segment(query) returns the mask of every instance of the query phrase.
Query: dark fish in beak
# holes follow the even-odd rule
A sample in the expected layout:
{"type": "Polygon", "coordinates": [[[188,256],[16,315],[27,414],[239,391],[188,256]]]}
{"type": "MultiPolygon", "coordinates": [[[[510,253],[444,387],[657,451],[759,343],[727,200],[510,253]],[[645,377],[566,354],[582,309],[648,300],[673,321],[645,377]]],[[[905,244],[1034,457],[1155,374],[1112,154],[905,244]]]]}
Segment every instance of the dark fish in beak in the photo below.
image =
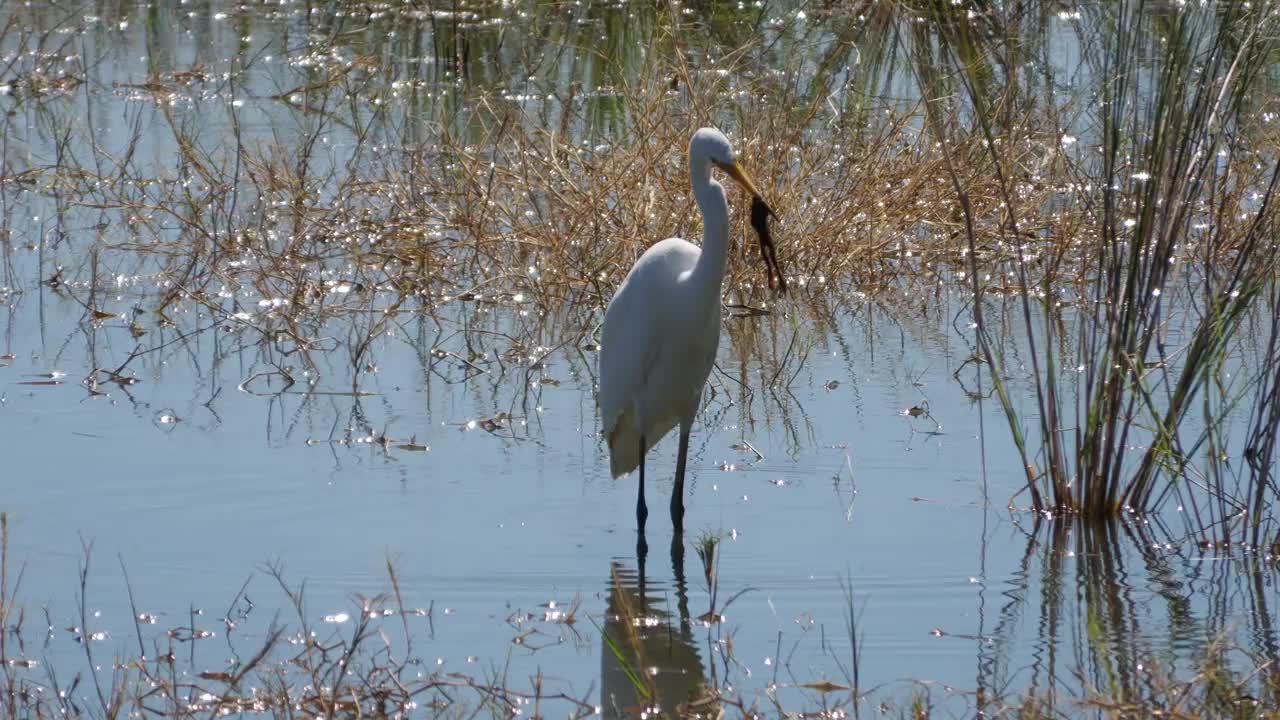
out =
{"type": "Polygon", "coordinates": [[[784,295],[788,292],[785,277],[782,271],[777,256],[776,249],[768,223],[769,216],[777,217],[773,211],[759,195],[755,195],[752,200],[750,222],[758,237],[762,256],[766,269],[769,289],[775,289],[775,276],[777,280],[777,290],[780,295],[784,295]]]}

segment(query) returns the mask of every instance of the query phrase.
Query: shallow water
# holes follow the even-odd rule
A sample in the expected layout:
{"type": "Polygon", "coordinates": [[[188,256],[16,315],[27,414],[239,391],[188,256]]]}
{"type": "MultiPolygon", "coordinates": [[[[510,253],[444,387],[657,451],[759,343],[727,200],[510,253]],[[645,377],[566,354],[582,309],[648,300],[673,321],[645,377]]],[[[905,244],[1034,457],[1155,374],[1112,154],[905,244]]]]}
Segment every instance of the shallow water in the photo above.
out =
{"type": "MultiPolygon", "coordinates": [[[[997,405],[974,401],[956,377],[973,349],[956,317],[964,301],[948,289],[923,312],[894,312],[867,298],[843,307],[830,325],[783,301],[771,322],[729,318],[719,364],[691,446],[684,553],[670,551],[666,512],[675,447],[670,437],[649,456],[651,520],[642,592],[634,526],[635,479],[611,480],[594,406],[594,354],[585,341],[531,352],[540,362],[497,363],[511,345],[498,334],[536,321],[537,307],[455,301],[426,312],[419,306],[374,345],[357,394],[351,391],[346,329],[332,321],[333,350],[318,354],[318,381],[310,388],[297,358],[245,338],[236,324],[178,304],[173,323],[134,339],[126,319],[166,289],[152,260],[108,254],[103,274],[120,278],[94,306],[114,316],[93,320],[83,304],[94,211],[58,212],[56,199],[29,195],[6,202],[8,246],[0,323],[0,418],[11,562],[23,565],[19,597],[32,614],[47,607],[52,640],[27,654],[57,667],[77,668],[78,571],[93,544],[87,607],[106,654],[127,655],[137,644],[132,609],[158,618],[147,639],[186,622],[193,606],[215,634],[194,669],[219,667],[226,659],[222,619],[244,585],[257,613],[232,635],[249,645],[288,603],[268,567],[306,585],[305,616],[341,631],[355,596],[386,592],[391,561],[407,605],[426,611],[412,618],[417,654],[445,669],[528,678],[542,671],[549,686],[613,710],[636,703],[598,628],[616,638],[620,602],[658,621],[645,632],[646,663],[669,699],[709,678],[742,689],[780,684],[783,698],[816,698],[816,681],[851,684],[850,608],[857,618],[860,687],[910,693],[912,680],[927,681],[943,702],[970,703],[969,692],[1060,684],[1083,694],[1076,670],[1097,687],[1110,682],[1099,659],[1149,653],[1168,671],[1187,671],[1217,633],[1243,628],[1262,649],[1280,645],[1265,618],[1276,601],[1275,569],[1249,556],[1215,556],[1146,521],[1094,530],[1061,526],[1005,507],[1025,482],[997,405]],[[785,348],[793,333],[783,319],[795,318],[809,348],[803,363],[783,364],[790,385],[765,391],[778,366],[739,350],[734,324],[758,323],[770,343],[785,348]],[[714,606],[694,544],[705,532],[720,537],[714,606]],[[136,383],[88,389],[81,379],[123,365],[136,383]],[[47,282],[58,264],[67,268],[61,290],[47,282]],[[291,387],[273,371],[284,365],[299,375],[291,387]],[[476,341],[489,354],[464,365],[476,341]]],[[[86,91],[106,148],[126,143],[133,119],[159,123],[157,110],[130,90],[153,64],[208,64],[214,74],[241,37],[252,54],[307,28],[294,12],[232,28],[215,3],[186,19],[135,9],[121,17],[73,20],[72,53],[102,58],[86,91]]],[[[246,77],[245,134],[289,146],[291,128],[262,97],[295,86],[307,70],[264,62],[246,77]]],[[[6,165],[42,165],[56,154],[45,113],[6,94],[0,102],[15,110],[5,148],[6,165]]],[[[214,147],[228,127],[184,95],[173,105],[214,147]]],[[[227,297],[257,319],[271,315],[270,296],[244,286],[227,297]]],[[[156,131],[139,162],[164,169],[175,151],[171,135],[156,131]]],[[[526,62],[528,47],[503,45],[489,61],[504,69],[526,62]]],[[[345,153],[339,132],[325,161],[340,167],[345,153]]],[[[101,237],[123,243],[130,231],[108,224],[101,237]]],[[[535,332],[550,348],[564,338],[535,332]]],[[[226,100],[223,84],[203,98],[226,100]]]]}
{"type": "MultiPolygon", "coordinates": [[[[159,616],[158,629],[183,625],[188,607],[202,608],[213,630],[242,585],[263,616],[286,600],[263,566],[278,562],[292,581],[304,580],[311,622],[351,610],[350,599],[387,590],[386,562],[393,560],[407,604],[434,610],[418,651],[453,669],[508,663],[515,678],[541,669],[572,695],[599,685],[604,649],[592,624],[545,622],[547,607],[571,608],[607,627],[615,566],[625,587],[635,582],[634,480],[610,481],[589,392],[564,358],[552,358],[546,372],[563,382],[542,392],[541,409],[513,438],[464,425],[496,412],[485,382],[431,386],[409,347],[384,354],[369,397],[285,395],[261,398],[235,389],[246,378],[235,362],[197,370],[198,351],[163,353],[140,372],[141,383],[93,399],[74,381],[56,387],[18,384],[50,369],[78,379],[92,368],[80,344],[79,306],[47,297],[45,343],[34,313],[16,311],[0,431],[8,440],[12,558],[27,563],[21,596],[31,608],[47,605],[56,629],[78,625],[75,601],[83,541],[95,546],[88,604],[114,653],[134,646],[129,597],[116,557],[126,565],[140,612],[159,616]],[[385,450],[374,441],[335,444],[354,415],[391,436],[430,447],[428,451],[385,450]]],[[[1018,476],[989,467],[984,480],[993,503],[984,510],[977,411],[951,378],[959,341],[932,327],[903,342],[882,322],[850,320],[846,354],[813,351],[783,407],[770,398],[729,406],[722,398],[708,402],[691,447],[685,567],[672,568],[666,513],[655,512],[649,526],[648,594],[671,615],[676,581],[688,586],[687,629],[706,657],[706,639],[732,635],[735,686],[848,680],[847,583],[860,620],[863,687],[920,679],[962,689],[1034,680],[1037,658],[1058,641],[1081,653],[1083,638],[1045,638],[1043,593],[1067,576],[1079,578],[1079,591],[1063,591],[1059,610],[1066,617],[1093,611],[1080,592],[1117,593],[1116,642],[1139,642],[1175,669],[1193,664],[1199,647],[1222,627],[1250,623],[1247,603],[1223,614],[1213,598],[1249,588],[1247,561],[1202,556],[1194,547],[1140,548],[1137,540],[1085,551],[1077,537],[1032,531],[1035,517],[1005,512],[1002,501],[1018,490],[1018,476]],[[717,578],[720,602],[741,591],[717,626],[699,623],[711,600],[692,542],[704,531],[722,535],[717,578]],[[904,413],[926,399],[936,422],[904,413]],[[746,440],[765,457],[736,448],[746,440]]],[[[660,511],[669,491],[675,445],[669,439],[651,454],[651,504],[660,511]]],[[[79,649],[71,633],[55,631],[50,661],[74,664],[79,649]]],[[[999,417],[986,405],[990,458],[1007,451],[999,417]]],[[[202,655],[211,667],[222,661],[220,647],[202,655]]],[[[1274,575],[1260,569],[1262,578],[1274,599],[1274,575]]]]}

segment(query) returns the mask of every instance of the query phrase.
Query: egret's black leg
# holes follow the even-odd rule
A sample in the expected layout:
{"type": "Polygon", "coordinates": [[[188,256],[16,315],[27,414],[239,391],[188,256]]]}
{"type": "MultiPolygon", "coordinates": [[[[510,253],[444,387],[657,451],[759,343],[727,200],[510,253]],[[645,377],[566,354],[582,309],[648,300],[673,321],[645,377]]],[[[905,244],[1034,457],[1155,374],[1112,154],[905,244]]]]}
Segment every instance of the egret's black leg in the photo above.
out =
{"type": "Polygon", "coordinates": [[[640,452],[639,459],[639,477],[637,506],[636,510],[638,527],[637,554],[639,562],[643,564],[643,559],[647,551],[647,545],[645,541],[645,525],[648,513],[644,495],[645,475],[644,463],[646,447],[645,439],[641,435],[639,448],[640,452]]]}
{"type": "Polygon", "coordinates": [[[680,431],[675,483],[673,488],[670,508],[673,527],[676,534],[681,534],[683,529],[684,505],[683,500],[686,463],[690,433],[690,429],[682,425],[680,431]]]}

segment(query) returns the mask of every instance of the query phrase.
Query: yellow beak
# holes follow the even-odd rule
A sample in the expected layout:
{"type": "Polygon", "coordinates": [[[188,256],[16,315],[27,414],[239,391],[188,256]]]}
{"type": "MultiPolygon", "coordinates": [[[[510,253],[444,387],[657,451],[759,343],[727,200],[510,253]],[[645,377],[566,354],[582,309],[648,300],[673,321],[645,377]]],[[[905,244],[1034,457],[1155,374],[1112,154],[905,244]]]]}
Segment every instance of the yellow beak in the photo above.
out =
{"type": "Polygon", "coordinates": [[[786,280],[779,263],[776,250],[768,224],[768,217],[776,215],[763,198],[752,180],[739,163],[735,161],[731,163],[714,163],[753,196],[751,212],[751,225],[756,230],[759,240],[762,258],[766,267],[769,287],[774,288],[775,278],[777,279],[779,292],[783,294],[787,292],[786,280]]]}
{"type": "Polygon", "coordinates": [[[754,183],[739,163],[736,161],[728,164],[716,163],[716,165],[738,183],[754,197],[762,197],[754,183]]]}

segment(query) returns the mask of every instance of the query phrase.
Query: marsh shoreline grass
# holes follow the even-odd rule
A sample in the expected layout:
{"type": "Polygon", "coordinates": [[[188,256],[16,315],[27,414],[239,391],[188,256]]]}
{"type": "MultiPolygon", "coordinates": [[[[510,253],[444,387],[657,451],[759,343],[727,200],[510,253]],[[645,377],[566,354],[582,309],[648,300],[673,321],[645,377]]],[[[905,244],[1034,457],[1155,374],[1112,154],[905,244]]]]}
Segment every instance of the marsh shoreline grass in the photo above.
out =
{"type": "MultiPolygon", "coordinates": [[[[1164,450],[1208,379],[1197,368],[1220,356],[1272,263],[1258,237],[1272,220],[1268,202],[1246,219],[1247,194],[1266,184],[1253,167],[1266,157],[1244,142],[1252,127],[1235,115],[1227,165],[1177,164],[1145,182],[1120,182],[1128,173],[1156,171],[1139,145],[1154,129],[1097,118],[1106,163],[1067,150],[1061,117],[1080,110],[997,93],[987,77],[1021,38],[997,34],[953,36],[970,25],[944,13],[928,24],[909,21],[911,5],[888,6],[848,32],[887,34],[912,52],[922,97],[949,97],[905,104],[842,91],[843,109],[831,112],[831,76],[797,89],[752,68],[764,36],[723,51],[718,72],[704,72],[687,60],[688,48],[641,68],[609,89],[627,122],[592,130],[597,97],[557,97],[545,118],[502,93],[478,91],[465,118],[409,114],[429,86],[400,66],[349,52],[334,26],[293,56],[306,62],[308,83],[270,95],[239,89],[259,59],[243,48],[220,83],[207,68],[150,67],[146,82],[124,84],[127,133],[108,141],[74,115],[82,100],[103,91],[94,68],[43,49],[57,34],[19,36],[10,75],[17,110],[58,140],[50,163],[4,163],[6,224],[25,201],[49,202],[54,207],[51,243],[37,242],[39,282],[85,309],[85,322],[99,326],[122,315],[100,307],[108,280],[123,275],[166,289],[141,293],[126,322],[139,339],[135,352],[86,376],[86,385],[125,381],[132,359],[155,348],[142,335],[194,310],[207,322],[182,327],[180,338],[229,329],[242,336],[234,351],[257,348],[267,358],[262,372],[288,381],[320,371],[316,356],[345,352],[351,392],[358,393],[363,369],[375,365],[373,341],[415,317],[437,322],[449,305],[490,303],[524,311],[499,354],[533,364],[553,350],[592,346],[600,308],[633,260],[657,237],[698,234],[681,159],[689,128],[715,122],[732,128],[749,168],[771,181],[770,201],[781,217],[786,263],[799,288],[796,303],[779,311],[808,317],[831,299],[867,298],[899,313],[911,307],[903,298],[963,290],[976,294],[976,318],[994,301],[1021,315],[1022,341],[1029,342],[1040,418],[1040,448],[1027,445],[1022,419],[1009,423],[1031,477],[1032,506],[1091,514],[1156,506],[1152,476],[1169,463],[1187,465],[1195,450],[1164,450]],[[1153,360],[1147,351],[1171,313],[1200,313],[1204,338],[1153,360]],[[1168,398],[1119,391],[1134,386],[1130,362],[1155,363],[1166,376],[1188,357],[1196,361],[1166,381],[1176,388],[1168,398]],[[1125,462],[1126,428],[1149,415],[1164,428],[1136,471],[1125,462]],[[245,136],[243,121],[266,114],[295,135],[288,144],[245,136]],[[1198,296],[1233,281],[1245,290],[1225,309],[1197,308],[1198,296]],[[1161,234],[1158,257],[1147,257],[1123,226],[1132,213],[1142,221],[1133,232],[1161,234]],[[174,147],[176,166],[155,168],[137,157],[147,142],[174,147]],[[1076,360],[1092,356],[1099,364],[1076,389],[1057,379],[1076,360]],[[1073,325],[1076,347],[1055,353],[1046,332],[1064,321],[1073,325]],[[1076,471],[1061,440],[1070,427],[1086,427],[1074,442],[1086,462],[1076,471]],[[1151,274],[1143,289],[1123,280],[1130,272],[1169,264],[1180,271],[1151,274]],[[1203,218],[1215,221],[1211,234],[1178,243],[1175,236],[1203,218]],[[1096,293],[1166,293],[1153,305],[1096,293]],[[1175,202],[1187,210],[1160,224],[1153,208],[1175,202]],[[1135,340],[1096,329],[1108,322],[1143,333],[1135,340]],[[1236,262],[1238,280],[1218,279],[1214,266],[1236,262]],[[69,229],[76,221],[99,229],[87,242],[69,229]],[[1100,376],[1111,358],[1130,358],[1100,376]],[[1107,307],[1140,314],[1112,318],[1107,307]],[[999,128],[975,123],[991,114],[999,128]],[[252,297],[272,304],[259,313],[252,297]]],[[[1247,66],[1217,85],[1228,59],[1212,56],[1194,97],[1174,96],[1168,105],[1190,104],[1189,121],[1207,122],[1221,114],[1215,93],[1235,88],[1229,108],[1236,114],[1267,45],[1264,38],[1245,45],[1247,66]]],[[[756,313],[772,310],[747,243],[731,262],[729,307],[756,313]]],[[[977,343],[999,395],[1016,374],[994,357],[988,328],[977,343]]],[[[1250,448],[1258,467],[1267,467],[1273,426],[1263,409],[1250,448]]],[[[1157,136],[1168,155],[1203,134],[1194,123],[1157,136]]],[[[1238,492],[1215,485],[1214,496],[1244,498],[1258,515],[1264,480],[1238,492]]],[[[468,353],[429,348],[435,359],[480,370],[468,337],[468,353]]],[[[1184,93],[1178,72],[1193,67],[1192,59],[1173,57],[1161,88],[1184,93]]],[[[757,345],[746,350],[784,364],[804,357],[757,345]]],[[[1194,26],[1167,53],[1189,52],[1206,32],[1194,26]]],[[[1188,10],[1174,20],[1193,25],[1211,13],[1188,10]]],[[[691,27],[669,17],[669,42],[691,27]]],[[[1146,95],[1114,106],[1114,113],[1131,113],[1146,95]]],[[[1231,22],[1210,27],[1223,49],[1231,22]]],[[[1125,63],[1101,47],[1096,63],[1125,63]]],[[[1141,25],[1141,3],[1120,20],[1141,25]]],[[[1173,467],[1174,473],[1219,473],[1220,469],[1173,467]]],[[[1112,22],[1108,10],[1097,9],[1095,23],[1112,22]]],[[[1012,87],[1054,81],[1030,76],[1012,87]]],[[[33,277],[9,285],[26,293],[33,277]]],[[[740,212],[736,235],[750,233],[740,212]]],[[[5,243],[25,240],[10,228],[5,243]]]]}

